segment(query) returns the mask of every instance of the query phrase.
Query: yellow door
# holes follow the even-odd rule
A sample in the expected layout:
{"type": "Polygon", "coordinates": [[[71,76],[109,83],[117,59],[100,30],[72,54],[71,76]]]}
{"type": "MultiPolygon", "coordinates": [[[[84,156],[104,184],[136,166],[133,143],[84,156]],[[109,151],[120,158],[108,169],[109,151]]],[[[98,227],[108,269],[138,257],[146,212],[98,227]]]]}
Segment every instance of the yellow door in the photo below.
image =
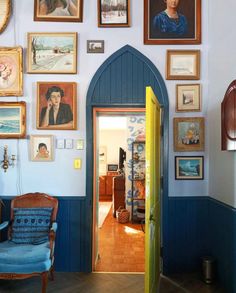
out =
{"type": "Polygon", "coordinates": [[[156,293],[159,287],[160,271],[160,194],[160,135],[161,113],[160,106],[153,92],[151,87],[147,87],[146,90],[146,194],[145,229],[145,293],[156,293]]]}

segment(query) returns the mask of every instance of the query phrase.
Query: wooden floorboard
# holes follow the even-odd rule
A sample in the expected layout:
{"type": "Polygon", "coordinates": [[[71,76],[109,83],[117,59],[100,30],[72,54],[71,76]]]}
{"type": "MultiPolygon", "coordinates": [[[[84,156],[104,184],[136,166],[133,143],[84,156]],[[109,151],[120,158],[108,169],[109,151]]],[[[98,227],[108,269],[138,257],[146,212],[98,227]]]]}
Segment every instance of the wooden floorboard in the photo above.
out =
{"type": "MultiPolygon", "coordinates": [[[[47,293],[123,293],[121,292],[130,293],[144,293],[144,274],[97,273],[92,273],[88,274],[84,273],[55,273],[55,281],[49,281],[47,293]]],[[[201,280],[197,274],[186,274],[184,275],[175,275],[170,278],[164,277],[161,278],[159,293],[224,293],[227,292],[219,288],[218,284],[207,285],[201,280]]],[[[23,280],[15,280],[11,281],[7,280],[0,280],[0,293],[41,293],[41,281],[39,277],[29,279],[23,280]]]]}

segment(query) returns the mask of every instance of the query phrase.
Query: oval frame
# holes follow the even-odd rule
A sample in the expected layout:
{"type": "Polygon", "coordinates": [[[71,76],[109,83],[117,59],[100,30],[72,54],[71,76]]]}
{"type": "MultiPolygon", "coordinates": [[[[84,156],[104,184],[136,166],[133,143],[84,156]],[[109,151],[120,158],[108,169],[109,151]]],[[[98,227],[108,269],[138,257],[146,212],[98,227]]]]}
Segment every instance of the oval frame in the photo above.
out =
{"type": "MultiPolygon", "coordinates": [[[[6,3],[6,11],[4,15],[4,13],[0,14],[0,33],[2,33],[5,29],[9,21],[11,15],[12,9],[12,7],[11,0],[0,0],[0,4],[1,6],[1,2],[5,1],[6,3]],[[2,19],[2,25],[1,22],[1,17],[2,19]]],[[[4,6],[4,3],[3,4],[4,6]]]]}

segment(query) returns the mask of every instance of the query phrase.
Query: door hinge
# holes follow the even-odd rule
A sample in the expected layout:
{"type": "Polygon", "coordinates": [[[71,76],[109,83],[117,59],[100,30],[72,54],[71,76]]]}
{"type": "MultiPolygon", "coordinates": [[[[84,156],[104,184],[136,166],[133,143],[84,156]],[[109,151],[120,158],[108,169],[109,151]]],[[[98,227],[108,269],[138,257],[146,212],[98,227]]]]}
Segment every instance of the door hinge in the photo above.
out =
{"type": "Polygon", "coordinates": [[[162,125],[164,124],[160,125],[160,134],[162,138],[164,134],[164,125],[162,125]]]}
{"type": "Polygon", "coordinates": [[[162,177],[161,175],[160,180],[161,189],[163,189],[164,181],[163,175],[162,177]]]}

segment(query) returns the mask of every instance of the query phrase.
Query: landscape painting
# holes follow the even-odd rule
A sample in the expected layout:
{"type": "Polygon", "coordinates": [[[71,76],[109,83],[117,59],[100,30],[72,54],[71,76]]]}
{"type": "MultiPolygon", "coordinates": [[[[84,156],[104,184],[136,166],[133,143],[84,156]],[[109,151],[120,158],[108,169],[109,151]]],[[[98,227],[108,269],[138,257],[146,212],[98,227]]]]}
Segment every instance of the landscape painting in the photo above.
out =
{"type": "Polygon", "coordinates": [[[25,135],[25,121],[26,121],[25,117],[26,109],[25,102],[0,102],[0,138],[17,138],[24,137],[25,135]]]}
{"type": "Polygon", "coordinates": [[[195,180],[202,180],[203,178],[203,163],[204,159],[203,156],[198,156],[200,157],[195,156],[189,157],[191,156],[186,156],[182,157],[176,156],[175,159],[175,179],[180,180],[180,179],[184,180],[188,179],[195,180]]]}
{"type": "Polygon", "coordinates": [[[77,33],[28,33],[28,73],[65,73],[72,74],[77,72],[77,33]]]}
{"type": "Polygon", "coordinates": [[[129,17],[130,11],[130,0],[98,0],[98,26],[101,27],[114,27],[112,26],[121,27],[128,27],[129,25],[130,15],[129,17]]]}

